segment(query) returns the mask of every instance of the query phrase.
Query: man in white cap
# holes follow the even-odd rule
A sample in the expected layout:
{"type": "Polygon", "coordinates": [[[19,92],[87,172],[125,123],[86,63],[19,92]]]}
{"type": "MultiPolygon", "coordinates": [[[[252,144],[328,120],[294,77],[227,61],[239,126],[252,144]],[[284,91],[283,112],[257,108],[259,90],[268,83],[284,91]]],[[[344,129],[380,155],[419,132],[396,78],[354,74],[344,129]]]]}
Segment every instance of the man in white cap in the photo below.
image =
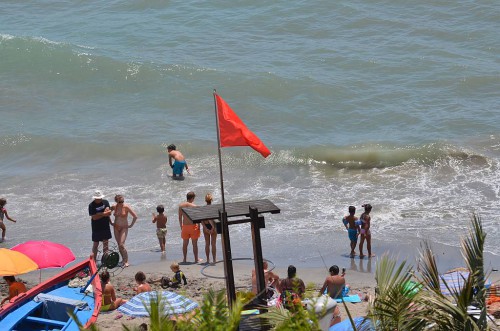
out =
{"type": "Polygon", "coordinates": [[[108,250],[108,240],[112,238],[110,228],[111,220],[110,216],[112,212],[108,201],[104,199],[103,200],[104,196],[101,191],[95,191],[93,197],[93,201],[89,205],[89,215],[91,216],[92,238],[93,244],[92,251],[96,259],[99,245],[102,240],[103,246],[103,255],[107,254],[108,250]]]}

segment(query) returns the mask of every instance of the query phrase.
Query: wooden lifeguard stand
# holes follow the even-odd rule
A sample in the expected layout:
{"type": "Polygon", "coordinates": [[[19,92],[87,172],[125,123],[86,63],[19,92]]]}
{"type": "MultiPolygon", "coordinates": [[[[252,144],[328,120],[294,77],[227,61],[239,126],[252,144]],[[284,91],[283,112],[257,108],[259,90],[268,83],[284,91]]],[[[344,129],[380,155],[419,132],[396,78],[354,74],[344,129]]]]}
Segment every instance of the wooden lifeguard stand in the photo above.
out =
{"type": "Polygon", "coordinates": [[[268,199],[256,200],[228,203],[225,203],[225,212],[222,204],[218,204],[196,207],[186,207],[181,209],[185,215],[194,223],[200,223],[203,221],[212,219],[216,220],[217,232],[221,234],[227,295],[230,308],[236,298],[233,267],[229,231],[229,225],[246,223],[250,222],[254,255],[254,262],[257,279],[257,287],[260,299],[264,300],[266,287],[264,275],[262,250],[260,229],[265,227],[264,217],[259,215],[266,213],[277,214],[281,210],[268,199]],[[241,219],[229,219],[236,217],[243,217],[248,217],[241,219]]]}

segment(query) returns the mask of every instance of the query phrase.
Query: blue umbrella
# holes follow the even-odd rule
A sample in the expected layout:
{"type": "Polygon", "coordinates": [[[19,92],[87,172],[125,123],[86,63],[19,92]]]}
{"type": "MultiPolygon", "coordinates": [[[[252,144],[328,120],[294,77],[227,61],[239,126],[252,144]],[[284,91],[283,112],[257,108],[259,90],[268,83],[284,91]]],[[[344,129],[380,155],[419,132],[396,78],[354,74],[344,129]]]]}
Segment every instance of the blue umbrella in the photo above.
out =
{"type": "Polygon", "coordinates": [[[123,305],[118,308],[119,311],[127,315],[138,317],[146,317],[150,315],[146,307],[150,307],[150,301],[159,301],[160,306],[164,309],[163,313],[166,315],[183,314],[193,310],[198,307],[198,303],[195,302],[188,298],[173,292],[165,291],[153,291],[149,292],[144,292],[137,295],[132,298],[123,305]]]}

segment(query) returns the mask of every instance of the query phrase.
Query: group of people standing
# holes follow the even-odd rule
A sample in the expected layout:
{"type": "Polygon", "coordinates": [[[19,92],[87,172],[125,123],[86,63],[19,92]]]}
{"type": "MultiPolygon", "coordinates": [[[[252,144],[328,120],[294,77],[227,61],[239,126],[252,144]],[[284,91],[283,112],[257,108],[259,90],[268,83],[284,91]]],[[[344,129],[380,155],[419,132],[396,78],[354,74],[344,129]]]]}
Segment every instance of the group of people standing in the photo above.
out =
{"type": "Polygon", "coordinates": [[[365,204],[361,206],[364,208],[364,211],[359,218],[355,216],[356,210],[356,206],[349,206],[348,210],[349,214],[343,217],[342,221],[348,232],[348,236],[350,241],[350,257],[352,258],[356,255],[355,251],[359,235],[361,237],[359,247],[359,257],[362,258],[366,256],[363,254],[363,250],[364,242],[366,241],[368,256],[369,258],[374,256],[371,250],[371,233],[370,228],[371,224],[371,218],[370,213],[373,207],[369,204],[365,204]]]}
{"type": "MultiPolygon", "coordinates": [[[[93,244],[92,249],[92,253],[97,257],[99,244],[102,242],[103,246],[103,254],[107,254],[109,250],[109,240],[112,236],[111,231],[112,226],[122,260],[122,267],[129,267],[128,253],[125,246],[125,242],[128,234],[128,229],[133,227],[137,220],[137,215],[130,205],[125,203],[125,199],[123,195],[116,195],[114,199],[116,204],[110,205],[101,191],[96,191],[93,196],[93,201],[90,203],[88,208],[91,219],[92,237],[93,244]],[[132,218],[132,222],[129,225],[129,214],[132,218]],[[114,215],[114,221],[111,219],[114,215]]],[[[189,241],[191,241],[195,262],[202,262],[198,255],[198,240],[201,235],[200,224],[195,224],[183,213],[182,208],[189,207],[196,207],[194,201],[196,196],[194,192],[188,192],[186,196],[186,201],[179,204],[178,212],[179,216],[179,225],[181,229],[181,237],[183,241],[182,251],[183,253],[183,262],[187,262],[187,253],[189,241]]],[[[212,263],[216,263],[216,245],[217,237],[216,226],[214,220],[208,220],[201,223],[205,240],[205,250],[207,261],[205,262],[210,263],[210,256],[212,259],[212,263]]],[[[163,204],[156,207],[157,214],[153,212],[152,222],[157,225],[156,233],[162,254],[166,252],[167,216],[165,215],[163,204]]],[[[211,194],[206,194],[205,199],[206,204],[211,205],[213,198],[211,194]]]]}

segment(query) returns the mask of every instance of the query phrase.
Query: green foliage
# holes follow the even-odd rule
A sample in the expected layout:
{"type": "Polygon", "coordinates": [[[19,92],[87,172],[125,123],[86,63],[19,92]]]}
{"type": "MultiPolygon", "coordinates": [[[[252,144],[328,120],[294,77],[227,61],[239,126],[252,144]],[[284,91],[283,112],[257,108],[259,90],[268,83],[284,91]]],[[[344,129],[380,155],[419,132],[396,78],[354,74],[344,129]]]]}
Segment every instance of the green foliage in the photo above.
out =
{"type": "Polygon", "coordinates": [[[320,331],[321,329],[319,325],[318,318],[314,312],[308,310],[300,304],[294,306],[293,311],[286,310],[282,307],[271,307],[268,312],[260,317],[265,319],[273,326],[273,330],[280,331],[293,330],[316,331],[320,331]]]}
{"type": "Polygon", "coordinates": [[[473,213],[471,220],[471,226],[468,236],[461,241],[462,253],[465,264],[470,272],[469,277],[465,279],[463,287],[459,290],[445,284],[452,296],[443,295],[440,288],[440,280],[444,281],[439,274],[435,256],[429,243],[425,242],[422,246],[418,268],[420,273],[414,275],[410,267],[406,267],[406,261],[397,267],[394,259],[384,256],[380,260],[377,265],[376,274],[377,287],[374,302],[370,305],[368,317],[372,320],[377,330],[489,330],[486,316],[485,299],[486,291],[484,286],[486,277],[484,270],[483,248],[486,236],[482,229],[482,225],[479,217],[473,213]],[[476,321],[466,312],[469,305],[474,305],[481,310],[480,318],[476,321]],[[409,282],[415,276],[415,286],[408,286],[409,282]]]}

